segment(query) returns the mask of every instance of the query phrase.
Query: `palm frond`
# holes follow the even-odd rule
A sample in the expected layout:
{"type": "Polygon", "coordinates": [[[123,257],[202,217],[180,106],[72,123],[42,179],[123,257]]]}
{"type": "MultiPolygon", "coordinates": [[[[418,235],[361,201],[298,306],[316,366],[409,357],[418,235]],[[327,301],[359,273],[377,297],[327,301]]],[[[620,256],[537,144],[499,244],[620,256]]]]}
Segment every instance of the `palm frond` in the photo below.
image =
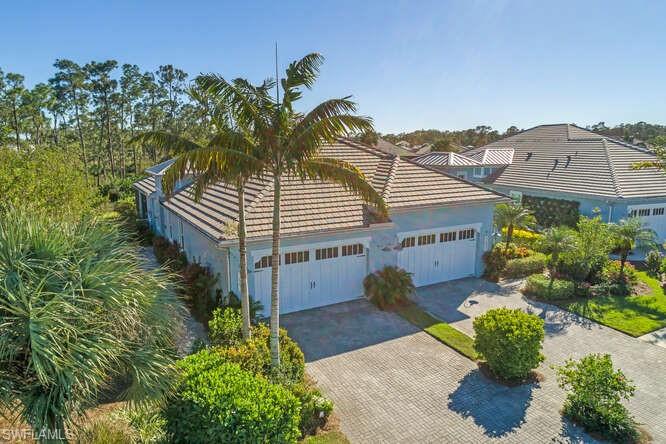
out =
{"type": "Polygon", "coordinates": [[[374,206],[382,216],[388,216],[388,208],[386,203],[382,197],[366,180],[362,172],[356,167],[347,162],[332,158],[317,157],[302,161],[298,172],[301,178],[332,182],[341,185],[344,189],[357,195],[366,202],[374,206]]]}
{"type": "Polygon", "coordinates": [[[162,131],[148,131],[140,134],[130,139],[129,144],[139,144],[152,146],[158,148],[163,151],[170,152],[182,152],[189,151],[200,148],[201,146],[191,140],[162,131]]]}
{"type": "Polygon", "coordinates": [[[282,80],[282,85],[285,91],[302,86],[311,89],[318,76],[320,68],[324,61],[324,57],[320,54],[316,53],[310,53],[299,60],[291,63],[286,70],[286,78],[282,80]]]}

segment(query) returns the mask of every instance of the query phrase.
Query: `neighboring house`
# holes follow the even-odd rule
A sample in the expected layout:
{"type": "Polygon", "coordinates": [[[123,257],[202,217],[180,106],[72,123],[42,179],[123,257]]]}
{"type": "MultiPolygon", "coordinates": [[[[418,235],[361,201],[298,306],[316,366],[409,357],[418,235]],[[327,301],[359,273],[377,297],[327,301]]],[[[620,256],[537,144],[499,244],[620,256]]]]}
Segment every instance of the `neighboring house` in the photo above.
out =
{"type": "Polygon", "coordinates": [[[529,196],[537,198],[556,199],[577,202],[581,215],[592,216],[598,210],[605,221],[614,222],[632,215],[639,216],[655,231],[661,241],[666,240],[666,174],[656,169],[633,170],[631,166],[637,162],[655,160],[655,154],[648,149],[603,136],[575,125],[566,124],[538,126],[484,146],[465,151],[453,158],[447,153],[434,153],[416,158],[416,162],[475,181],[479,181],[500,192],[508,194],[517,199],[529,196]],[[459,156],[463,156],[470,165],[461,166],[459,156]]]}
{"type": "MultiPolygon", "coordinates": [[[[494,206],[509,200],[506,196],[368,147],[345,140],[323,148],[322,155],[346,160],[357,166],[376,190],[382,194],[390,207],[390,220],[380,221],[362,201],[338,185],[290,177],[283,178],[281,215],[282,239],[280,286],[282,312],[291,312],[359,298],[363,292],[362,280],[370,273],[388,265],[397,265],[411,272],[416,285],[420,286],[482,274],[481,255],[492,246],[494,206]]],[[[164,163],[146,170],[151,176],[134,184],[140,216],[147,218],[154,231],[178,243],[189,259],[209,267],[218,275],[220,290],[238,292],[239,257],[235,228],[237,221],[237,199],[234,187],[221,183],[205,191],[200,203],[194,202],[190,184],[184,181],[171,199],[166,200],[161,190],[161,178],[170,164],[164,163]]],[[[246,194],[250,294],[264,305],[265,315],[270,307],[271,238],[273,189],[271,178],[248,183],[246,194]]]]}
{"type": "Polygon", "coordinates": [[[377,142],[373,147],[387,154],[396,155],[403,157],[411,157],[416,155],[413,152],[403,146],[394,144],[384,139],[379,138],[377,142]]]}

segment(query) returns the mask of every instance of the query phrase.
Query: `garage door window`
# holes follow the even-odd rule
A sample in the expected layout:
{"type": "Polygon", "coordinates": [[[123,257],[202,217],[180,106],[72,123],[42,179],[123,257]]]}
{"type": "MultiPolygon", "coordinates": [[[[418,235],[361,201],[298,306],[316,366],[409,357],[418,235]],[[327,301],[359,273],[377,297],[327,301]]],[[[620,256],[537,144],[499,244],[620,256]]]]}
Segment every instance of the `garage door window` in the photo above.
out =
{"type": "Polygon", "coordinates": [[[338,247],[328,247],[330,248],[326,248],[316,249],[316,260],[322,260],[334,258],[338,257],[339,250],[338,252],[338,247]]]}
{"type": "Polygon", "coordinates": [[[353,244],[351,245],[343,245],[342,248],[342,256],[345,256],[360,255],[364,253],[364,245],[362,244],[353,244]]]}
{"type": "Polygon", "coordinates": [[[309,261],[309,251],[305,251],[293,252],[285,254],[285,265],[300,263],[309,261]]]}
{"type": "Polygon", "coordinates": [[[640,209],[636,210],[637,209],[631,210],[631,211],[629,215],[630,217],[634,217],[638,216],[639,217],[650,216],[650,209],[648,208],[642,208],[644,209],[640,209]]]}
{"type": "Polygon", "coordinates": [[[652,215],[655,216],[664,215],[665,210],[662,206],[661,208],[654,208],[652,211],[652,215]]]}
{"type": "Polygon", "coordinates": [[[440,233],[440,242],[448,242],[455,241],[456,239],[456,234],[458,234],[455,231],[451,232],[440,233]]]}
{"type": "Polygon", "coordinates": [[[272,267],[272,256],[264,256],[256,262],[254,266],[255,270],[261,269],[268,268],[272,267]]]}
{"type": "Polygon", "coordinates": [[[418,236],[418,245],[421,246],[425,245],[434,244],[436,239],[435,234],[427,234],[429,235],[424,235],[418,236]]]}
{"type": "Polygon", "coordinates": [[[415,245],[415,237],[407,237],[402,240],[401,243],[402,248],[407,248],[414,247],[415,245]]]}
{"type": "Polygon", "coordinates": [[[475,233],[474,229],[470,228],[471,229],[467,229],[459,231],[459,240],[474,239],[475,235],[475,233]]]}

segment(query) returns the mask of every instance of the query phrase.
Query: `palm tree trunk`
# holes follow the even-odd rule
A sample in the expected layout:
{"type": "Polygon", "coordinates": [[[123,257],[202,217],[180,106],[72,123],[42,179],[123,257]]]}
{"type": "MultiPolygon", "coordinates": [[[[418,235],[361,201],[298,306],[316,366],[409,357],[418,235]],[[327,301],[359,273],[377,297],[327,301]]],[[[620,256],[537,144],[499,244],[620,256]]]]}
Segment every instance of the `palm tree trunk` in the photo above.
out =
{"type": "Polygon", "coordinates": [[[240,284],[241,302],[242,320],[243,318],[242,330],[243,338],[248,340],[251,336],[250,323],[250,314],[248,286],[247,254],[244,197],[244,185],[240,180],[237,187],[238,197],[239,216],[238,227],[240,265],[240,284]]]}
{"type": "Polygon", "coordinates": [[[274,171],[274,190],[272,240],[272,258],[271,281],[271,307],[270,330],[270,340],[271,362],[272,369],[277,370],[280,365],[279,342],[279,278],[280,256],[280,185],[280,172],[274,171]]]}

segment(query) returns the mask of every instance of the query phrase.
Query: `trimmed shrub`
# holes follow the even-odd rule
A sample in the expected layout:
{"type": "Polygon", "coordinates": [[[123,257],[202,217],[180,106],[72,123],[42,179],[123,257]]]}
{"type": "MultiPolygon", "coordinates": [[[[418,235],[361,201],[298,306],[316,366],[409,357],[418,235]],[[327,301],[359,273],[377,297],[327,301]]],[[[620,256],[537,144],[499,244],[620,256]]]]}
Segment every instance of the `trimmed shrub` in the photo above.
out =
{"type": "Polygon", "coordinates": [[[635,421],[627,410],[621,403],[621,399],[628,399],[633,396],[635,388],[630,380],[619,370],[614,370],[610,355],[591,354],[577,361],[570,359],[562,366],[557,369],[559,386],[568,391],[563,410],[564,414],[575,422],[583,426],[587,432],[601,435],[605,439],[618,443],[634,443],[639,441],[640,434],[635,421]]]}
{"type": "MultiPolygon", "coordinates": [[[[518,246],[525,247],[534,250],[543,236],[539,233],[527,230],[519,229],[514,229],[512,236],[512,242],[518,246]]],[[[507,226],[502,229],[502,235],[504,239],[506,239],[507,231],[507,226]]]]}
{"type": "Polygon", "coordinates": [[[564,300],[573,298],[576,293],[576,289],[574,283],[570,281],[558,279],[554,280],[551,287],[550,279],[546,276],[540,273],[529,276],[526,281],[525,285],[523,289],[524,293],[535,298],[543,300],[564,300]]]}
{"type": "Polygon", "coordinates": [[[649,275],[656,278],[659,275],[663,258],[661,254],[658,250],[652,250],[647,254],[645,258],[646,270],[649,275]]]}
{"type": "Polygon", "coordinates": [[[301,431],[302,435],[311,435],[315,433],[318,428],[325,425],[333,409],[333,402],[322,395],[313,382],[307,379],[302,382],[289,386],[290,390],[301,403],[301,421],[299,427],[301,431]]]}
{"type": "Polygon", "coordinates": [[[539,226],[546,228],[564,225],[571,227],[575,227],[580,217],[579,206],[579,202],[567,200],[523,195],[522,205],[528,208],[533,212],[539,226]]]}
{"type": "Polygon", "coordinates": [[[240,310],[229,308],[224,309],[218,308],[213,311],[212,318],[208,323],[209,329],[209,337],[213,346],[219,346],[226,347],[239,345],[243,341],[242,332],[242,315],[240,310]]]}
{"type": "Polygon", "coordinates": [[[297,383],[303,380],[305,367],[303,354],[297,343],[290,338],[284,329],[280,329],[280,369],[276,374],[271,371],[270,340],[270,328],[263,323],[252,327],[252,336],[250,340],[242,342],[236,346],[215,348],[216,352],[226,361],[238,364],[244,370],[269,377],[275,381],[288,383],[297,383]]]}
{"type": "Polygon", "coordinates": [[[404,270],[393,266],[386,266],[383,269],[369,275],[363,281],[364,291],[367,298],[381,309],[398,304],[402,304],[408,301],[408,297],[415,289],[412,279],[411,274],[404,270]]]}
{"type": "Polygon", "coordinates": [[[527,257],[515,259],[512,259],[507,262],[502,275],[507,278],[522,278],[537,273],[542,273],[546,266],[547,255],[540,253],[535,253],[534,255],[527,257]]]}
{"type": "Polygon", "coordinates": [[[544,321],[537,316],[525,313],[518,309],[499,308],[490,310],[475,319],[473,323],[475,334],[474,347],[487,363],[492,372],[497,376],[509,380],[518,380],[526,378],[532,369],[536,368],[544,359],[541,349],[545,334],[544,329],[544,321]]]}
{"type": "Polygon", "coordinates": [[[298,399],[287,389],[279,385],[272,384],[263,377],[243,370],[236,364],[225,362],[221,356],[210,350],[204,350],[180,361],[177,366],[181,372],[181,376],[174,399],[169,402],[165,410],[168,430],[176,443],[206,442],[217,443],[240,442],[246,443],[267,442],[294,443],[299,438],[300,406],[298,399]]]}
{"type": "Polygon", "coordinates": [[[484,271],[484,277],[489,280],[496,282],[500,279],[501,275],[505,268],[507,263],[507,259],[501,248],[497,248],[497,244],[494,248],[484,253],[482,257],[485,266],[484,271]]]}

